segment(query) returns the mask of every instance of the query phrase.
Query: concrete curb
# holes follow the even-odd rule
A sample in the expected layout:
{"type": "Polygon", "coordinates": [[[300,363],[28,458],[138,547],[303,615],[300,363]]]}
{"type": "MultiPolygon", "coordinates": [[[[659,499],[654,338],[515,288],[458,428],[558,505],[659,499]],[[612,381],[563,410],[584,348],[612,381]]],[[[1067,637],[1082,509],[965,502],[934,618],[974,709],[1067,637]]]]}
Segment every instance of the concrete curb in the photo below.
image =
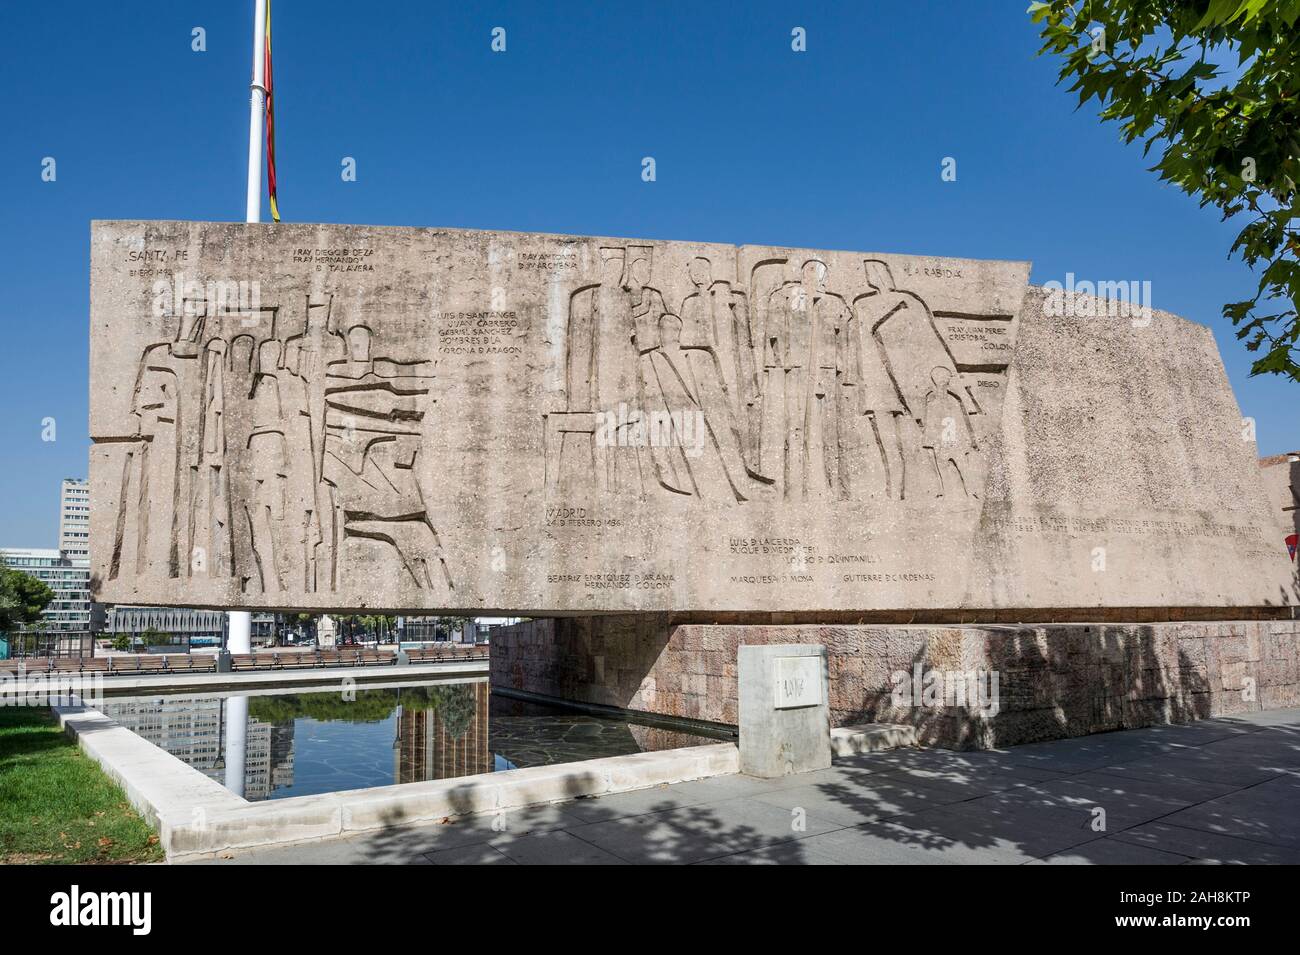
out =
{"type": "Polygon", "coordinates": [[[217,809],[235,809],[249,804],[218,783],[94,709],[78,705],[51,707],[61,727],[124,791],[131,805],[162,833],[166,819],[194,819],[217,809]]]}

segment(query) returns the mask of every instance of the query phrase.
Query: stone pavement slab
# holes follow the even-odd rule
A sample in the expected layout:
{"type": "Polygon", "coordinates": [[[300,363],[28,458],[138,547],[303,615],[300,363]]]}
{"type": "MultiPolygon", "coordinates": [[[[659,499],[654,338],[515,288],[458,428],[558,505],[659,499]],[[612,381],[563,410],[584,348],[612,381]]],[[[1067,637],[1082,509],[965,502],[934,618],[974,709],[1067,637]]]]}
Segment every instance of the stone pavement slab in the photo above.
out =
{"type": "Polygon", "coordinates": [[[754,796],[755,800],[792,812],[801,809],[816,817],[845,826],[853,826],[869,821],[938,806],[943,806],[968,800],[973,796],[954,787],[932,787],[895,781],[888,777],[877,776],[843,784],[812,783],[754,796]]]}
{"type": "Polygon", "coordinates": [[[1300,850],[1163,823],[1151,823],[1115,834],[1114,839],[1185,855],[1194,861],[1243,864],[1277,864],[1300,865],[1300,850]]]}
{"type": "Polygon", "coordinates": [[[1189,857],[1124,841],[1111,837],[1091,841],[1028,863],[1032,865],[1181,865],[1191,861],[1189,857]]]}
{"type": "Polygon", "coordinates": [[[324,864],[391,862],[450,864],[610,864],[623,863],[794,864],[1145,864],[1221,863],[1300,864],[1300,708],[984,752],[903,750],[837,759],[830,769],[772,780],[732,775],[463,819],[214,860],[219,863],[324,864]],[[1105,810],[1105,831],[1094,830],[1097,807],[1105,810]]]}
{"type": "Polygon", "coordinates": [[[816,834],[842,828],[840,824],[811,812],[804,813],[802,832],[795,829],[796,812],[749,798],[737,798],[697,806],[592,824],[570,830],[574,834],[631,862],[657,864],[701,861],[738,852],[769,850],[774,844],[795,839],[797,835],[816,834]]]}
{"type": "MultiPolygon", "coordinates": [[[[492,843],[493,847],[508,859],[517,864],[540,864],[621,865],[626,864],[623,859],[567,831],[560,830],[504,839],[492,843]]],[[[437,865],[437,853],[429,857],[437,865]]]]}

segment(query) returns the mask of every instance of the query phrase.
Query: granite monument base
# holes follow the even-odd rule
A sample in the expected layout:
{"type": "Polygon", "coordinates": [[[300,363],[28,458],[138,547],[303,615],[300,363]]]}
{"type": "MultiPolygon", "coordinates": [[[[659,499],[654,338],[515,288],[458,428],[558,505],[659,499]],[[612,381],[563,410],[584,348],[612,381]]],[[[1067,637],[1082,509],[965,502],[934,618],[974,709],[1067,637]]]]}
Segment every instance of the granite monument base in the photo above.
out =
{"type": "Polygon", "coordinates": [[[834,727],[876,722],[908,724],[916,728],[918,743],[956,748],[985,748],[1300,705],[1300,619],[1086,623],[943,625],[788,623],[701,623],[664,613],[533,620],[492,632],[491,683],[549,697],[730,725],[740,723],[737,671],[737,648],[750,645],[817,644],[827,647],[829,720],[834,727]]]}

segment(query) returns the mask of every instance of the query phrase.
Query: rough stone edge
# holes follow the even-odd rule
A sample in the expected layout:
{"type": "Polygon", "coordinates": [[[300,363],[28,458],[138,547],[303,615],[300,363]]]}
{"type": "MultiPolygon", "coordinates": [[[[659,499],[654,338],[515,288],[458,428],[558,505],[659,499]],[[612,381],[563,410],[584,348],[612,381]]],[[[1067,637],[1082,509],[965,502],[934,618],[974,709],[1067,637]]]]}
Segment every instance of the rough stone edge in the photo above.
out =
{"type": "Polygon", "coordinates": [[[916,728],[910,725],[898,724],[874,723],[831,728],[831,748],[833,757],[845,757],[917,745],[916,728]]]}

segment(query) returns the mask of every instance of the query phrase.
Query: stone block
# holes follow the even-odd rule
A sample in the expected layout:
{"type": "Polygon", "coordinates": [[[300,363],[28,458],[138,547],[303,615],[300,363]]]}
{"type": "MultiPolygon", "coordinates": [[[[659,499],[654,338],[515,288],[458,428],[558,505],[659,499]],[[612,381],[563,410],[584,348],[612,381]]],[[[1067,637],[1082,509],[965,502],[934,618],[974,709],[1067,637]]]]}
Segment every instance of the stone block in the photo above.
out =
{"type": "Polygon", "coordinates": [[[829,693],[825,648],[819,645],[799,644],[774,644],[766,646],[741,646],[738,652],[739,740],[741,772],[754,776],[775,777],[829,767],[831,760],[829,693]]]}

